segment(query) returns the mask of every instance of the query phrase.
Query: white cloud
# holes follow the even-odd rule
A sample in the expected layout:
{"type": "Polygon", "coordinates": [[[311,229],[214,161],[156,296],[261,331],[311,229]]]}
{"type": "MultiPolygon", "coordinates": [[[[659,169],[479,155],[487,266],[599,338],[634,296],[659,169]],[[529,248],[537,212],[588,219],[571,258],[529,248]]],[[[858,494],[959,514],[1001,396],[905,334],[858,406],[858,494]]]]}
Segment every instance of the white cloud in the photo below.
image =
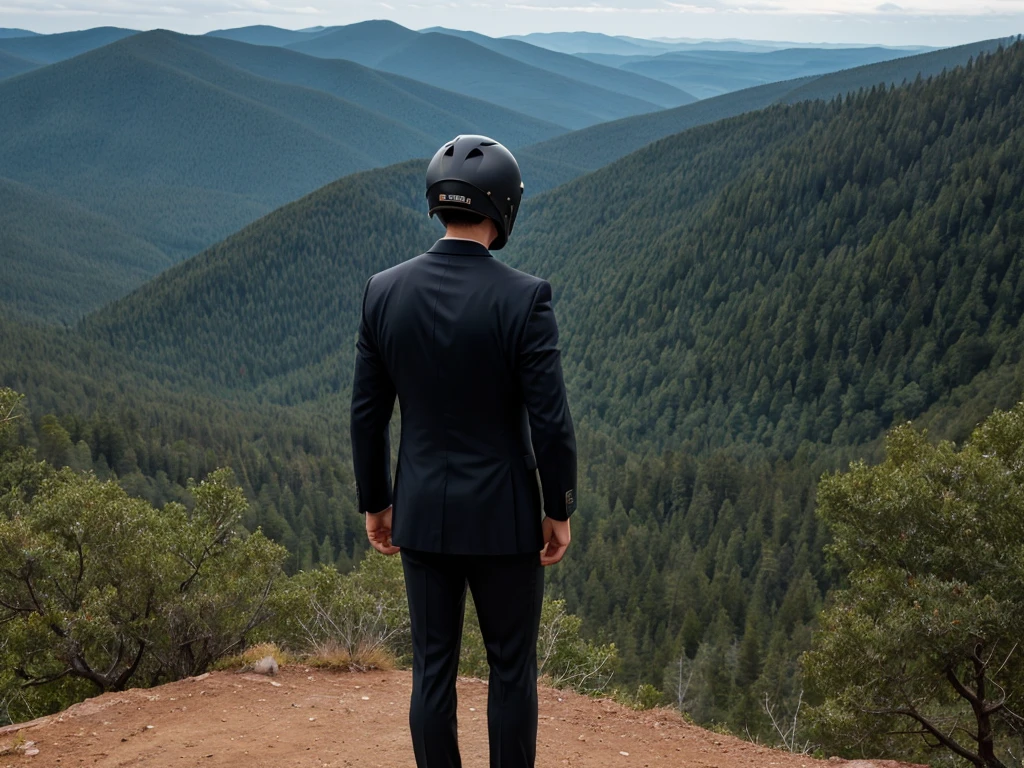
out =
{"type": "Polygon", "coordinates": [[[29,14],[43,16],[80,16],[113,17],[136,16],[142,18],[173,16],[199,16],[280,15],[284,14],[315,15],[322,13],[320,9],[302,2],[258,0],[176,0],[172,3],[156,4],[139,0],[65,0],[61,2],[41,2],[37,0],[0,0],[0,14],[29,14]]]}
{"type": "Polygon", "coordinates": [[[470,29],[494,36],[534,32],[579,30],[646,37],[688,37],[900,45],[952,45],[1024,32],[1024,0],[0,0],[0,26],[22,27],[45,33],[107,25],[144,29],[163,27],[191,33],[252,24],[270,24],[292,29],[350,23],[385,17],[414,29],[436,26],[470,29]]]}

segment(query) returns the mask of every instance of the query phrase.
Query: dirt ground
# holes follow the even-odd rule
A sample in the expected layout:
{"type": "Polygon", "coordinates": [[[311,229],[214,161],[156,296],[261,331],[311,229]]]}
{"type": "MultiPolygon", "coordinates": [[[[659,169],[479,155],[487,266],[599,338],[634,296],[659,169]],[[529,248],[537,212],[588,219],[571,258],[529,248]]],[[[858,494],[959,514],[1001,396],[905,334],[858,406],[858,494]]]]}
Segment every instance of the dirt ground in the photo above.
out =
{"type": "MultiPolygon", "coordinates": [[[[219,672],[151,689],[106,694],[39,721],[0,729],[0,767],[46,766],[52,768],[145,766],[149,768],[225,767],[240,768],[415,768],[406,722],[412,677],[405,671],[356,673],[330,672],[300,667],[286,667],[275,677],[219,672]]],[[[848,768],[895,768],[896,764],[815,760],[770,749],[696,728],[670,710],[633,711],[614,702],[541,687],[537,768],[669,768],[799,768],[840,764],[848,768]]],[[[459,732],[464,768],[487,768],[486,681],[459,679],[459,732]]]]}

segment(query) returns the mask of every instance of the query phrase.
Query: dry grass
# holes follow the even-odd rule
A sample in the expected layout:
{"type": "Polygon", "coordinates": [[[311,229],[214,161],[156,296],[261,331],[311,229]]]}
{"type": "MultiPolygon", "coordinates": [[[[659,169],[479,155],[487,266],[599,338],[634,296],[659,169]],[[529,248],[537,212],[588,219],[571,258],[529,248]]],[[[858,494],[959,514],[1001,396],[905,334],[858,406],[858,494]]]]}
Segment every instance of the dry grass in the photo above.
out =
{"type": "Polygon", "coordinates": [[[231,670],[250,666],[268,656],[272,656],[280,667],[300,660],[296,657],[273,643],[262,643],[248,648],[240,654],[221,658],[211,666],[215,670],[231,670]]]}
{"type": "Polygon", "coordinates": [[[273,643],[263,643],[251,647],[239,654],[220,659],[211,667],[215,670],[226,671],[242,669],[250,666],[268,656],[272,656],[280,666],[291,664],[301,664],[311,667],[339,671],[350,671],[363,672],[371,670],[389,671],[398,668],[397,659],[384,648],[379,646],[371,646],[360,648],[354,653],[337,644],[325,644],[310,652],[297,654],[281,648],[273,643]]]}
{"type": "Polygon", "coordinates": [[[332,644],[325,644],[313,652],[302,657],[302,663],[314,667],[326,669],[354,671],[383,670],[391,670],[396,668],[396,660],[384,647],[374,646],[358,649],[352,654],[348,649],[332,644]]]}

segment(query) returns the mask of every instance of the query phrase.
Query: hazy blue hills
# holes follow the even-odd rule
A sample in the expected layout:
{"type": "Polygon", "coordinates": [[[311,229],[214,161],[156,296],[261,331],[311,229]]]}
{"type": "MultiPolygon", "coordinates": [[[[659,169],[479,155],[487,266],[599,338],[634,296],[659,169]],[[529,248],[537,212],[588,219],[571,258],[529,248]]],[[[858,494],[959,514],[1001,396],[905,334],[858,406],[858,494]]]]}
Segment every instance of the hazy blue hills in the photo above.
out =
{"type": "Polygon", "coordinates": [[[420,81],[372,69],[346,60],[317,58],[279,47],[256,46],[210,36],[181,38],[183,42],[224,62],[264,78],[318,90],[392,118],[429,135],[440,142],[460,133],[479,133],[485,135],[499,135],[508,146],[517,147],[566,132],[563,128],[519,113],[492,103],[431,86],[420,81]]]}
{"type": "Polygon", "coordinates": [[[660,109],[660,104],[587,83],[514,59],[468,40],[445,34],[416,32],[387,21],[370,21],[339,28],[306,41],[289,45],[291,49],[314,56],[346,59],[378,69],[420,80],[436,86],[497,103],[525,114],[570,128],[579,128],[603,121],[660,109]]]}
{"type": "Polygon", "coordinates": [[[612,36],[600,33],[586,32],[554,32],[550,33],[532,33],[525,35],[514,35],[507,38],[522,41],[552,50],[570,54],[589,53],[600,53],[614,55],[645,55],[675,49],[672,44],[651,40],[635,39],[625,36],[612,36]]]}
{"type": "Polygon", "coordinates": [[[546,183],[561,183],[585,172],[596,170],[651,142],[688,129],[770,106],[776,103],[793,103],[814,99],[831,99],[881,84],[894,85],[912,81],[919,76],[928,77],[967,63],[979,54],[995,50],[1007,40],[991,40],[906,57],[820,76],[768,84],[728,94],[670,110],[614,121],[591,127],[529,147],[520,153],[527,164],[535,158],[544,162],[546,183]]]}
{"type": "Polygon", "coordinates": [[[308,41],[328,30],[320,29],[313,31],[295,31],[267,25],[255,25],[245,27],[210,31],[207,35],[260,46],[286,46],[293,43],[308,41]]]}
{"type": "Polygon", "coordinates": [[[559,128],[487,103],[347,62],[315,59],[284,49],[252,46],[212,37],[190,37],[159,31],[135,35],[82,55],[0,82],[0,134],[0,166],[7,177],[44,194],[22,202],[22,210],[36,205],[34,244],[47,252],[92,265],[110,291],[84,290],[53,303],[46,260],[30,258],[32,250],[24,246],[7,253],[10,260],[25,257],[10,290],[40,297],[18,305],[44,319],[76,317],[141,282],[167,265],[197,252],[271,210],[343,175],[409,158],[430,156],[443,141],[458,133],[481,132],[499,134],[513,146],[560,133],[559,128]],[[110,240],[147,242],[137,263],[126,269],[121,245],[105,248],[101,237],[83,237],[77,242],[59,236],[63,206],[93,213],[120,234],[110,240]]]}
{"type": "Polygon", "coordinates": [[[87,30],[45,35],[37,35],[0,39],[0,50],[30,60],[42,63],[51,63],[65,60],[136,34],[137,31],[111,27],[100,27],[87,30]]]}
{"type": "MultiPolygon", "coordinates": [[[[227,196],[240,195],[267,206],[276,206],[338,176],[405,157],[422,156],[435,148],[436,139],[382,115],[322,93],[257,77],[200,52],[179,35],[163,32],[144,33],[79,57],[0,84],[0,99],[5,105],[0,124],[6,140],[0,150],[0,163],[9,177],[80,200],[84,204],[105,207],[112,193],[126,185],[148,187],[163,193],[176,188],[198,188],[227,196]]],[[[130,227],[149,228],[145,216],[125,216],[130,227]]],[[[187,251],[196,244],[186,233],[177,246],[187,251]]],[[[168,236],[185,222],[168,223],[168,236]]]]}
{"type": "MultiPolygon", "coordinates": [[[[801,43],[789,41],[780,41],[728,39],[664,38],[645,39],[626,36],[617,36],[588,32],[556,32],[552,33],[533,33],[525,35],[513,35],[506,38],[525,41],[537,46],[572,54],[605,54],[617,56],[651,56],[670,51],[730,51],[750,53],[765,52],[796,48],[844,49],[870,47],[861,45],[839,44],[801,43]]],[[[912,52],[921,52],[931,49],[921,46],[896,46],[887,48],[912,52]]]]}
{"type": "Polygon", "coordinates": [[[34,69],[41,64],[3,51],[0,51],[0,80],[34,69]]]}
{"type": "Polygon", "coordinates": [[[796,48],[776,51],[751,53],[715,50],[699,51],[674,51],[653,56],[631,56],[583,55],[587,58],[661,81],[692,93],[702,99],[766,83],[828,73],[908,56],[910,52],[878,47],[863,48],[831,49],[796,48]]]}
{"type": "Polygon", "coordinates": [[[29,37],[36,36],[38,33],[27,30],[15,28],[0,28],[0,39],[29,37]]]}
{"type": "Polygon", "coordinates": [[[326,58],[342,58],[375,68],[386,58],[398,52],[418,37],[420,33],[393,22],[384,20],[373,20],[327,29],[317,33],[310,39],[303,39],[290,45],[293,49],[306,54],[326,58]]]}
{"type": "Polygon", "coordinates": [[[650,77],[639,76],[621,69],[600,65],[575,56],[546,49],[517,40],[504,38],[492,38],[478,33],[438,27],[425,31],[458,36],[513,59],[595,86],[644,99],[665,107],[673,107],[691,103],[696,100],[694,96],[650,77]]]}
{"type": "Polygon", "coordinates": [[[74,203],[48,195],[7,179],[0,178],[0,269],[5,278],[0,283],[0,304],[24,316],[41,317],[72,323],[79,319],[84,307],[98,306],[123,295],[172,263],[165,253],[153,245],[125,231],[109,218],[93,213],[74,203]]]}

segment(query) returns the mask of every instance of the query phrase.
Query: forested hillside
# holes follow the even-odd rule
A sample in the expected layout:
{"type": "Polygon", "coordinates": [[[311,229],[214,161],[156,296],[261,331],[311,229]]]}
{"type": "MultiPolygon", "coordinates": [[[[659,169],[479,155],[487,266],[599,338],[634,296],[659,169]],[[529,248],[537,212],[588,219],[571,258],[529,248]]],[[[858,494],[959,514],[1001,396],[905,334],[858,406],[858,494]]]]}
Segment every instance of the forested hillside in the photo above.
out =
{"type": "Polygon", "coordinates": [[[27,316],[48,318],[70,323],[78,322],[83,307],[99,306],[128,292],[173,263],[160,249],[126,231],[109,218],[89,211],[76,204],[0,177],[0,230],[3,234],[0,250],[0,271],[5,277],[0,283],[0,304],[27,316]]]}
{"type": "MultiPolygon", "coordinates": [[[[795,104],[801,101],[817,99],[828,100],[881,84],[900,85],[920,77],[927,78],[968,63],[971,59],[1012,41],[990,40],[921,54],[815,77],[778,82],[747,89],[670,110],[605,123],[536,144],[519,153],[527,164],[535,158],[548,164],[557,163],[565,172],[578,175],[601,168],[652,142],[689,129],[781,103],[795,104]]],[[[555,175],[558,183],[570,181],[576,175],[555,175]]]]}
{"type": "Polygon", "coordinates": [[[0,80],[28,71],[37,67],[39,64],[30,60],[4,51],[0,51],[0,80]]]}
{"type": "Polygon", "coordinates": [[[803,441],[845,444],[868,442],[895,419],[914,418],[986,369],[1019,362],[1017,328],[1024,302],[1020,255],[1022,183],[1011,164],[1024,143],[1024,114],[1016,106],[1024,94],[1024,46],[1019,44],[952,74],[896,90],[881,88],[842,100],[779,107],[669,138],[550,194],[525,223],[509,255],[515,264],[550,275],[560,290],[569,378],[578,386],[577,407],[633,441],[696,448],[761,445],[792,455],[803,441]]]}
{"type": "Polygon", "coordinates": [[[345,570],[365,554],[365,534],[361,517],[356,513],[346,421],[341,420],[342,407],[322,402],[310,409],[283,408],[236,394],[229,400],[210,395],[190,377],[170,366],[150,365],[64,329],[26,326],[0,314],[0,382],[28,394],[26,408],[30,418],[18,421],[17,441],[37,447],[42,458],[56,465],[94,471],[102,479],[116,476],[129,492],[159,506],[174,500],[189,501],[188,479],[202,479],[219,466],[230,466],[250,501],[250,510],[244,522],[249,531],[259,527],[290,550],[289,571],[332,562],[345,570]]]}

